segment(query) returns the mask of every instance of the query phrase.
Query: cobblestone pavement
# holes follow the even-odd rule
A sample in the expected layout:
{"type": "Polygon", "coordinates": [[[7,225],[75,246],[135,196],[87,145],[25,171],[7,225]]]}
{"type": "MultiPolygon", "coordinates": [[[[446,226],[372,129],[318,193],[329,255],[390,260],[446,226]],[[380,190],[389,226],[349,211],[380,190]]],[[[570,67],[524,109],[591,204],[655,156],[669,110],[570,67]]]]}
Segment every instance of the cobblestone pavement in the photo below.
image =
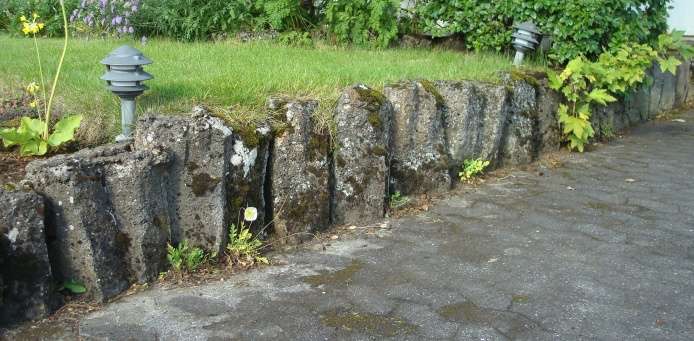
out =
{"type": "Polygon", "coordinates": [[[158,288],[123,299],[81,321],[80,330],[83,337],[112,339],[211,340],[246,339],[366,339],[549,340],[597,339],[606,340],[694,340],[694,112],[679,117],[686,122],[663,121],[646,124],[628,133],[626,137],[582,155],[563,156],[562,167],[537,166],[525,171],[515,171],[473,189],[461,190],[434,203],[427,212],[387,221],[387,227],[366,230],[356,229],[325,246],[279,256],[280,264],[195,288],[166,289],[158,288]]]}

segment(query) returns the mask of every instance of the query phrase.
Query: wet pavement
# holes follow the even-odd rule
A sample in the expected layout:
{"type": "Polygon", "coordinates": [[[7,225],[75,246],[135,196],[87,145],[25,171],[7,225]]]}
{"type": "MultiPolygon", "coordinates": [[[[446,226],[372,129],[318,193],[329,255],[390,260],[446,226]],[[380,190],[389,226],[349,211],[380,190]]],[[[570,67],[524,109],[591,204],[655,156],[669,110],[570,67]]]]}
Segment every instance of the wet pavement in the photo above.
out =
{"type": "Polygon", "coordinates": [[[590,339],[613,340],[694,340],[694,112],[677,117],[681,122],[669,120],[645,124],[623,137],[590,153],[564,155],[561,167],[551,167],[549,160],[523,171],[514,171],[474,188],[463,189],[435,202],[425,213],[385,221],[383,227],[349,230],[328,245],[317,244],[305,250],[277,256],[274,265],[194,288],[157,288],[125,298],[82,320],[79,333],[87,339],[198,340],[264,339],[357,340],[384,339],[413,340],[567,340],[590,339]]]}

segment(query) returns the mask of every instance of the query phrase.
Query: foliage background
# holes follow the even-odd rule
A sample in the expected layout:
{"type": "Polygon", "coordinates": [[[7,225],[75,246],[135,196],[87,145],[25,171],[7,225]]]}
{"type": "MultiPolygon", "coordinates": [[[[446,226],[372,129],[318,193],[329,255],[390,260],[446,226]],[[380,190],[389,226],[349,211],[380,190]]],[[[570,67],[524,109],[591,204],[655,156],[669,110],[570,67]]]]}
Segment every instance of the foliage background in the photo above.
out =
{"type": "MultiPolygon", "coordinates": [[[[549,56],[556,64],[563,64],[581,54],[592,60],[605,51],[626,43],[655,44],[657,37],[667,29],[667,12],[670,0],[575,0],[567,1],[545,0],[417,0],[413,9],[401,11],[399,0],[141,0],[97,0],[101,3],[138,3],[137,10],[127,13],[136,37],[147,36],[160,36],[186,41],[206,40],[229,37],[241,31],[258,31],[273,30],[282,33],[290,33],[289,37],[304,37],[308,35],[339,44],[385,47],[391,46],[403,33],[410,33],[439,36],[456,35],[462,38],[467,48],[478,51],[485,50],[501,51],[510,49],[514,22],[530,20],[538,24],[542,31],[552,35],[554,44],[549,56]]],[[[0,30],[16,32],[18,16],[36,11],[48,25],[47,35],[54,36],[60,33],[52,23],[58,20],[57,0],[2,0],[0,4],[0,30]]],[[[65,0],[69,12],[84,11],[85,3],[98,1],[65,0]]],[[[85,25],[79,19],[74,25],[85,25]]]]}

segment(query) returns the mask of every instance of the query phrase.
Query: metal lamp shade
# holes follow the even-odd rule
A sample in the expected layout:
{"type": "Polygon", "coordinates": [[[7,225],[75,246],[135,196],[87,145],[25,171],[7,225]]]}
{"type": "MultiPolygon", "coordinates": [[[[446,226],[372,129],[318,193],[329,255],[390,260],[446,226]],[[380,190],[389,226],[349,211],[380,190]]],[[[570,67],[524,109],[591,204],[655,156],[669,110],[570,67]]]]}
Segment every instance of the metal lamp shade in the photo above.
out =
{"type": "Polygon", "coordinates": [[[108,68],[105,74],[100,78],[107,82],[109,90],[121,98],[122,134],[115,139],[119,141],[131,140],[132,126],[134,124],[136,107],[135,102],[136,97],[142,94],[148,87],[141,83],[154,77],[143,70],[142,66],[151,64],[153,62],[147,58],[138,50],[129,46],[121,46],[115,50],[100,62],[108,68]]]}
{"type": "Polygon", "coordinates": [[[535,50],[540,43],[541,33],[535,24],[531,22],[524,22],[515,26],[514,26],[516,30],[512,36],[514,38],[512,43],[517,52],[514,61],[514,65],[521,65],[526,52],[535,50]]]}

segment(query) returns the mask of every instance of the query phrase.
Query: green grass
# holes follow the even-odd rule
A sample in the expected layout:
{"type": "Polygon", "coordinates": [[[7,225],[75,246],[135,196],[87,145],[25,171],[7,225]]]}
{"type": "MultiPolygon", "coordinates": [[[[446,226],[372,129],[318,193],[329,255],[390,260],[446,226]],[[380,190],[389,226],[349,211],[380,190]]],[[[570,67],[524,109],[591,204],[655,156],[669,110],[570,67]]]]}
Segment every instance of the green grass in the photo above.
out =
{"type": "MultiPolygon", "coordinates": [[[[130,44],[144,52],[155,63],[145,68],[156,77],[147,83],[151,89],[138,99],[139,110],[174,114],[188,112],[194,104],[201,103],[212,106],[231,107],[232,116],[237,113],[242,117],[264,116],[263,106],[268,96],[285,95],[320,99],[327,106],[337,99],[340,89],[361,81],[378,89],[387,83],[405,79],[456,80],[464,79],[494,81],[499,71],[511,69],[510,57],[496,54],[465,54],[460,52],[416,49],[371,50],[322,46],[311,48],[288,47],[269,42],[241,44],[234,41],[197,43],[182,43],[164,40],[152,40],[143,47],[139,42],[120,40],[72,40],[69,49],[57,96],[64,112],[80,113],[102,122],[102,129],[115,129],[119,107],[116,97],[110,94],[99,79],[105,68],[98,62],[115,48],[123,44],[130,44]]],[[[19,89],[28,82],[38,79],[32,39],[0,35],[0,88],[19,89]]],[[[39,43],[49,74],[53,70],[62,42],[56,39],[41,39],[39,43]]]]}

